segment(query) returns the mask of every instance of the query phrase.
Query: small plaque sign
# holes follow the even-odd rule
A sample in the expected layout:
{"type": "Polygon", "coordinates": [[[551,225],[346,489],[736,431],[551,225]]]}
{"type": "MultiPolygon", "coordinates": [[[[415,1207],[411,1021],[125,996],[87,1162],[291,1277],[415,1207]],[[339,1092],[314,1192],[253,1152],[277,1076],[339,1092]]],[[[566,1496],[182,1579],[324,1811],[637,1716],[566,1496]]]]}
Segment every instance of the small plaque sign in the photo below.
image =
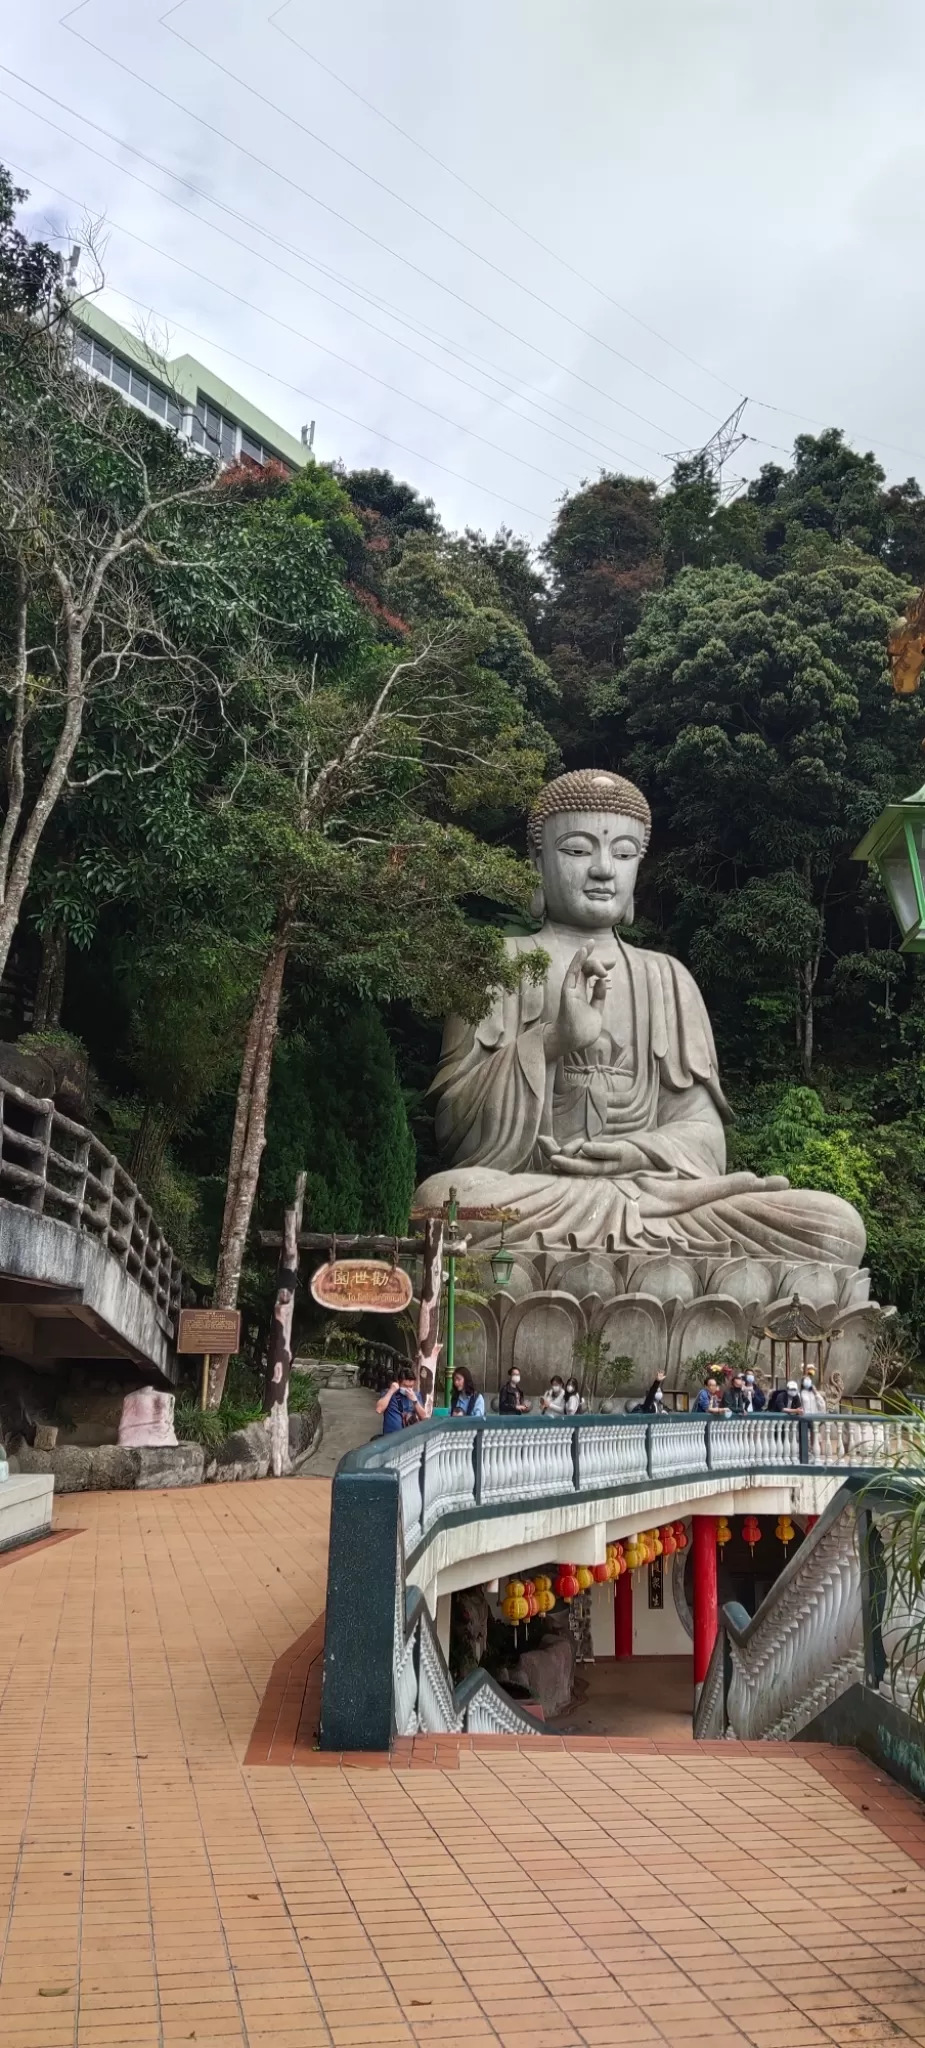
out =
{"type": "Polygon", "coordinates": [[[414,1295],[410,1275],[399,1267],[383,1261],[355,1259],[343,1259],[325,1264],[313,1275],[310,1289],[316,1302],[326,1309],[354,1312],[358,1311],[397,1314],[409,1306],[414,1295]]]}
{"type": "Polygon", "coordinates": [[[241,1311],[216,1308],[187,1309],[180,1310],[177,1349],[179,1354],[230,1355],[238,1350],[240,1342],[241,1311]]]}

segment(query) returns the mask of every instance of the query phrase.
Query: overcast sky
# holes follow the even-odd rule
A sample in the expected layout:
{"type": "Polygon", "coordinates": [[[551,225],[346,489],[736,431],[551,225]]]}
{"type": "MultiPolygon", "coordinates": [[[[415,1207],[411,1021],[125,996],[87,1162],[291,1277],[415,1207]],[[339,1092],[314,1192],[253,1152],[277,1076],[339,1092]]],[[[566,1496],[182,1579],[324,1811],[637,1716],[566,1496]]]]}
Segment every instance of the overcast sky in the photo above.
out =
{"type": "Polygon", "coordinates": [[[163,0],[86,0],[66,15],[61,0],[2,0],[2,156],[31,190],[29,229],[79,235],[83,212],[106,217],[105,308],[133,328],[154,318],[172,353],[194,353],[294,434],[312,417],[321,458],[392,468],[438,502],[448,525],[511,526],[539,541],[563,492],[606,466],[663,478],[675,451],[700,446],[746,392],[745,426],[753,436],[726,473],[749,475],[819,424],[841,425],[856,446],[875,449],[891,479],[925,473],[923,394],[925,138],[921,116],[925,23],[923,0],[572,0],[327,0],[183,0],[165,16],[163,0]]]}

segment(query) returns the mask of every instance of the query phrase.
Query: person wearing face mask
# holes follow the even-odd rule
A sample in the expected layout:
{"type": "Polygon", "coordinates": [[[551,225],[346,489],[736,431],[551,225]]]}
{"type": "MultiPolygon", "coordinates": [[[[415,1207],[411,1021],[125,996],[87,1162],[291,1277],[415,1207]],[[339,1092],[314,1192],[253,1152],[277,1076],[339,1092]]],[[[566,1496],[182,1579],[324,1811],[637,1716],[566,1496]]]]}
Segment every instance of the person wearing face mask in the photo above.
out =
{"type": "Polygon", "coordinates": [[[804,1372],[801,1382],[800,1392],[803,1414],[818,1415],[827,1413],[827,1406],[825,1398],[821,1391],[816,1387],[814,1380],[809,1372],[804,1372]]]}
{"type": "Polygon", "coordinates": [[[573,1377],[566,1383],[565,1392],[565,1404],[564,1411],[566,1415],[572,1416],[583,1412],[584,1405],[578,1382],[573,1377]]]}
{"type": "Polygon", "coordinates": [[[562,1416],[565,1411],[565,1386],[561,1376],[554,1374],[546,1391],[541,1398],[540,1407],[543,1414],[554,1416],[562,1416]]]}
{"type": "Polygon", "coordinates": [[[767,1408],[767,1398],[763,1390],[759,1385],[753,1372],[748,1372],[745,1376],[745,1383],[748,1408],[748,1413],[762,1413],[767,1408]]]}
{"type": "Polygon", "coordinates": [[[524,1399],[521,1389],[521,1376],[518,1368],[512,1367],[509,1372],[507,1380],[501,1389],[498,1401],[498,1409],[500,1414],[523,1414],[528,1412],[530,1404],[524,1399]]]}

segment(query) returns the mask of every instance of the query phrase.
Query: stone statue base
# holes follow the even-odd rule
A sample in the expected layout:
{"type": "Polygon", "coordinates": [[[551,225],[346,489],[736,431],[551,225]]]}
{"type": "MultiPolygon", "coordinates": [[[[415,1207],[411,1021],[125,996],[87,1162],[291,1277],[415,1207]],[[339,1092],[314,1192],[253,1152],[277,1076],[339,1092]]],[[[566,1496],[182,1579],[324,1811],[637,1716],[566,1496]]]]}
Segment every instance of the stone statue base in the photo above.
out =
{"type": "MultiPolygon", "coordinates": [[[[498,1391],[512,1365],[520,1368],[524,1393],[536,1396],[545,1389],[554,1371],[566,1378],[573,1370],[589,1394],[589,1368],[575,1359],[575,1338],[601,1336],[612,1358],[630,1356],[636,1364],[631,1378],[612,1391],[618,1401],[639,1399],[661,1367],[666,1370],[665,1390],[691,1391],[688,1362],[703,1351],[718,1351],[732,1341],[744,1342],[775,1310],[797,1298],[812,1307],[823,1326],[837,1332],[821,1358],[823,1373],[838,1372],[846,1394],[858,1391],[867,1373],[882,1312],[869,1299],[870,1275],[857,1267],[741,1254],[732,1244],[724,1254],[696,1256],[562,1248],[513,1252],[514,1268],[506,1289],[496,1289],[489,1269],[490,1252],[480,1246],[472,1256],[485,1302],[462,1301],[457,1308],[456,1359],[471,1368],[476,1384],[489,1398],[498,1391]]],[[[763,1341],[755,1358],[759,1371],[770,1372],[770,1346],[763,1341]]],[[[791,1367],[798,1373],[802,1355],[795,1352],[791,1367]]]]}

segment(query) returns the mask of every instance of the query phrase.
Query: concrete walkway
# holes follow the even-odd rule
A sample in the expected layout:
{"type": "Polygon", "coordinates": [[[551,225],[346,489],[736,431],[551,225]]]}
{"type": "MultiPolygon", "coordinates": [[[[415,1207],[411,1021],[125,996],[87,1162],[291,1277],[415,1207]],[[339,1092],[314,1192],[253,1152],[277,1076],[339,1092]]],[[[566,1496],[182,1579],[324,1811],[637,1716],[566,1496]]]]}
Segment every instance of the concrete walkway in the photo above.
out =
{"type": "Polygon", "coordinates": [[[6,2048],[330,2048],[464,2048],[483,2041],[511,2048],[729,2048],[811,2048],[925,2040],[925,1829],[921,1809],[853,1760],[780,1748],[658,1751],[648,1745],[506,1745],[461,1753],[452,1771],[410,1754],[407,1769],[244,1767],[243,1756],[273,1664],[318,1615],[323,1596],[329,1485],[309,1479],[165,1493],[70,1496],[57,1507],[58,1544],[0,1567],[0,2040],[6,2048]]]}
{"type": "Polygon", "coordinates": [[[312,1477],[332,1477],[342,1457],[349,1451],[364,1445],[381,1432],[381,1420],[375,1413],[376,1395],[372,1389],[356,1387],[348,1389],[322,1389],[319,1395],[324,1428],[321,1446],[311,1461],[309,1469],[312,1477]]]}

